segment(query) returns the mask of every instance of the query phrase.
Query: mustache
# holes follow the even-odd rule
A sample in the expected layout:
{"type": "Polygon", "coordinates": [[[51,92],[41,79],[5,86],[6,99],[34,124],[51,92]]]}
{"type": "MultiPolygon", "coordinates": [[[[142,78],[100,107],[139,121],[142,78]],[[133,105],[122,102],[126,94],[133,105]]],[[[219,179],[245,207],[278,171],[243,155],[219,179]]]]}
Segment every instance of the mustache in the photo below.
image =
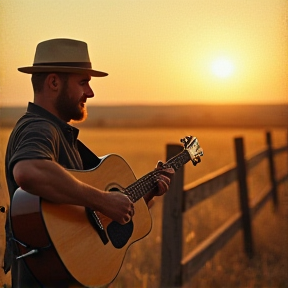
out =
{"type": "Polygon", "coordinates": [[[87,98],[83,97],[81,97],[78,102],[78,105],[84,106],[86,104],[87,98]]]}
{"type": "Polygon", "coordinates": [[[84,93],[79,100],[79,102],[80,102],[83,103],[81,102],[86,103],[87,102],[87,98],[88,98],[84,93]]]}

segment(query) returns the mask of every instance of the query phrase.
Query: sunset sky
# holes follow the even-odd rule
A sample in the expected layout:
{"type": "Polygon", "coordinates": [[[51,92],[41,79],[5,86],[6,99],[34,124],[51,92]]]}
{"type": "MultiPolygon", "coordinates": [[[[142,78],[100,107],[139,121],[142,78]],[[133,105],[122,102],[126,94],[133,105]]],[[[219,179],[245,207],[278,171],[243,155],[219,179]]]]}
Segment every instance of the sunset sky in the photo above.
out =
{"type": "Polygon", "coordinates": [[[273,104],[288,103],[288,1],[284,0],[172,0],[82,0],[0,0],[0,23],[1,27],[0,42],[0,106],[25,105],[34,98],[30,82],[30,75],[17,72],[18,67],[32,65],[36,46],[39,42],[52,38],[73,38],[87,42],[93,68],[110,73],[106,78],[92,78],[91,85],[95,93],[94,99],[89,100],[90,105],[155,104],[209,104],[238,103],[273,104]]]}

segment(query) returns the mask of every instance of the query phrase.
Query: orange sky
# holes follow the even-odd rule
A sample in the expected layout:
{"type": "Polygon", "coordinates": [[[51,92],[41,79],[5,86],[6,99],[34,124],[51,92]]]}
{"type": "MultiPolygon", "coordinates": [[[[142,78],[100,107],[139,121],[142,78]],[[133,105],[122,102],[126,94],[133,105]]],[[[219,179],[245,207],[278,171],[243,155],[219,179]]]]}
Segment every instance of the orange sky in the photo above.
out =
{"type": "Polygon", "coordinates": [[[184,104],[243,103],[270,104],[288,103],[288,5],[286,0],[201,0],[174,1],[170,0],[121,0],[87,0],[83,1],[67,0],[0,0],[0,23],[1,27],[0,42],[1,51],[0,56],[0,106],[24,105],[33,98],[29,75],[18,72],[16,68],[32,64],[37,43],[50,38],[72,38],[87,41],[93,68],[108,72],[109,77],[93,79],[91,83],[96,96],[90,100],[90,104],[184,104]],[[216,60],[222,59],[215,69],[216,60]]]}

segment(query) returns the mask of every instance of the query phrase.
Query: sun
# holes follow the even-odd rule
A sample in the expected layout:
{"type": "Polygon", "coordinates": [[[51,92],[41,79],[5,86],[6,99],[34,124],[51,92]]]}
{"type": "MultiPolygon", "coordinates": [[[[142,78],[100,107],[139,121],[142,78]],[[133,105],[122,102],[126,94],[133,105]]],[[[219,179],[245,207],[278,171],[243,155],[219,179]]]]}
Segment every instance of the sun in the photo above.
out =
{"type": "Polygon", "coordinates": [[[218,57],[220,58],[216,58],[211,64],[211,73],[219,78],[227,78],[231,76],[234,72],[234,65],[232,61],[228,58],[222,57],[218,57]]]}

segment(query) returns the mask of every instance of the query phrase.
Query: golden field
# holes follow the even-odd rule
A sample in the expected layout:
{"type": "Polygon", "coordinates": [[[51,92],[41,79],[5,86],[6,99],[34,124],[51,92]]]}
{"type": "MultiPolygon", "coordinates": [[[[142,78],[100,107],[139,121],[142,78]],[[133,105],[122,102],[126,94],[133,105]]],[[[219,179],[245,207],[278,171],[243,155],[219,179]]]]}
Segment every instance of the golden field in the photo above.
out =
{"type": "MultiPolygon", "coordinates": [[[[107,154],[114,153],[121,155],[129,163],[137,178],[153,170],[158,160],[165,160],[166,143],[179,143],[179,139],[187,135],[196,135],[205,152],[201,163],[195,167],[188,163],[185,168],[185,184],[190,183],[234,161],[233,137],[244,137],[245,151],[248,156],[260,150],[265,148],[265,129],[243,129],[173,128],[143,128],[139,129],[133,128],[126,129],[122,128],[81,128],[79,137],[90,149],[100,156],[107,154]]],[[[242,236],[241,231],[210,261],[193,277],[187,287],[216,287],[288,287],[288,252],[286,246],[288,238],[287,213],[288,207],[287,182],[279,188],[280,206],[279,210],[275,214],[269,201],[254,220],[253,227],[256,255],[250,262],[243,252],[242,236]]],[[[161,246],[162,199],[158,198],[151,212],[153,220],[153,228],[149,235],[129,248],[118,277],[111,285],[112,288],[155,288],[159,286],[161,246]]],[[[184,226],[184,255],[213,231],[238,209],[237,187],[233,184],[217,195],[197,206],[183,216],[184,226]]],[[[1,205],[7,206],[8,198],[4,176],[4,160],[5,150],[10,128],[1,128],[0,137],[1,180],[0,193],[1,205]]],[[[250,192],[251,199],[269,180],[269,176],[267,172],[267,164],[263,163],[259,168],[255,169],[253,177],[249,178],[250,192]]],[[[276,148],[287,144],[287,129],[271,129],[273,142],[276,148]]],[[[288,158],[286,153],[283,158],[277,157],[278,178],[282,176],[287,169],[288,158]]],[[[0,257],[3,258],[4,232],[4,222],[5,214],[1,213],[0,248],[0,257]]],[[[9,275],[4,276],[1,270],[0,277],[0,285],[10,284],[9,275]]]]}

